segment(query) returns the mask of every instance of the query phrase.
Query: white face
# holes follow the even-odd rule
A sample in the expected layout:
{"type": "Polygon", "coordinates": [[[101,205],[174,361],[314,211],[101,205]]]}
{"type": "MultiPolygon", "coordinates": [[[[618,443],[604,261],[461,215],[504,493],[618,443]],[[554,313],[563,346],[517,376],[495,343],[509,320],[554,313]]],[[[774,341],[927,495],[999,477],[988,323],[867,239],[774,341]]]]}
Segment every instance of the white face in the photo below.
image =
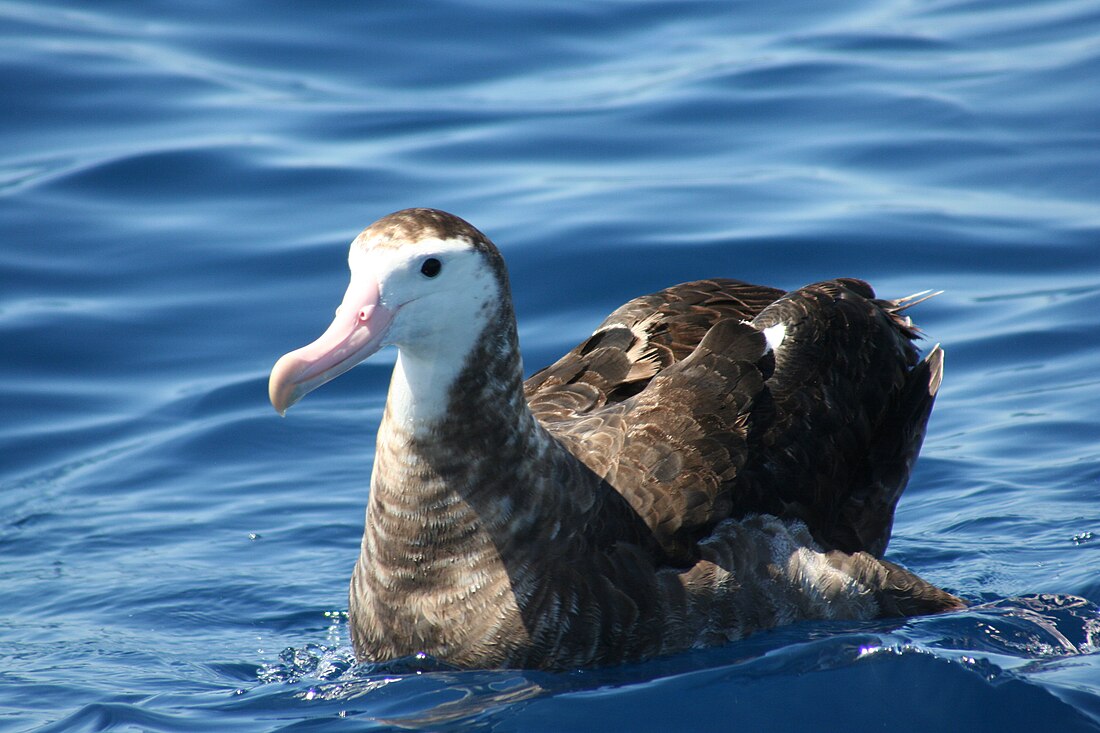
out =
{"type": "Polygon", "coordinates": [[[392,322],[383,338],[383,345],[396,345],[407,355],[423,358],[455,359],[466,353],[486,325],[492,306],[498,302],[500,293],[492,271],[472,245],[461,239],[428,239],[396,247],[388,246],[363,247],[358,240],[352,244],[349,255],[352,283],[361,278],[373,278],[378,283],[379,303],[393,314],[392,322]]]}
{"type": "Polygon", "coordinates": [[[386,345],[396,345],[401,351],[398,364],[405,382],[418,393],[439,401],[435,391],[452,382],[492,316],[501,294],[491,267],[469,243],[461,239],[433,239],[379,246],[356,239],[348,256],[352,279],[331,325],[315,342],[283,356],[274,366],[269,383],[269,397],[280,414],[305,394],[341,374],[386,345]]]}

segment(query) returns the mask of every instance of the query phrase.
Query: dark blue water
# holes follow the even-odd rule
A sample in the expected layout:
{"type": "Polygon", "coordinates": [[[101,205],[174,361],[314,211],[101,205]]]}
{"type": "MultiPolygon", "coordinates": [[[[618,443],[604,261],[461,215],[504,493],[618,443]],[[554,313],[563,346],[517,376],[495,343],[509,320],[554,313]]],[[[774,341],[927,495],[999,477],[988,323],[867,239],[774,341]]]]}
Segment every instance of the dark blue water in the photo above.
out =
{"type": "Polygon", "coordinates": [[[58,731],[663,730],[1083,730],[1100,728],[1100,161],[1100,6],[1090,1],[593,2],[160,2],[0,1],[0,729],[58,731]],[[358,549],[377,424],[393,355],[382,355],[311,396],[284,421],[266,403],[266,375],[277,356],[318,336],[344,290],[346,242],[378,216],[415,204],[452,210],[496,240],[510,262],[527,368],[534,370],[570,347],[621,301],[674,282],[720,274],[789,288],[835,275],[863,276],[892,298],[930,288],[947,291],[915,311],[916,320],[947,350],[947,372],[921,460],[900,506],[889,557],[983,606],[961,614],[889,624],[808,624],[760,634],[730,646],[619,669],[559,674],[351,666],[344,618],[347,580],[358,549]],[[1041,593],[1083,596],[1076,607],[1041,593]]]}

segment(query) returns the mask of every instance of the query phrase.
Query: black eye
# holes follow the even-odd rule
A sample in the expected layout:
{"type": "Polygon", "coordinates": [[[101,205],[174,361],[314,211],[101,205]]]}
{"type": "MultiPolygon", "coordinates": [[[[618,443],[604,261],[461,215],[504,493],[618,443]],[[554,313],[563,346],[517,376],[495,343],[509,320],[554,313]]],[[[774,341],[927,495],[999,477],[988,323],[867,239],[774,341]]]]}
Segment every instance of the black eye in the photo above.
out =
{"type": "Polygon", "coordinates": [[[422,264],[420,270],[423,275],[429,278],[434,278],[441,272],[442,264],[440,260],[436,258],[427,258],[422,264]]]}

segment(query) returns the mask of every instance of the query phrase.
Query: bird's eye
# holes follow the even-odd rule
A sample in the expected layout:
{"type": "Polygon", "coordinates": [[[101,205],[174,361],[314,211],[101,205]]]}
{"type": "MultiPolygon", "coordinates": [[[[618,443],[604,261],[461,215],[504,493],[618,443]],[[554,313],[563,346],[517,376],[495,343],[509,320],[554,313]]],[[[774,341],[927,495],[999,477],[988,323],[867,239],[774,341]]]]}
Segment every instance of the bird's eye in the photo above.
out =
{"type": "Polygon", "coordinates": [[[422,264],[420,271],[423,275],[429,278],[434,278],[441,272],[442,264],[439,259],[433,257],[425,260],[422,264]]]}

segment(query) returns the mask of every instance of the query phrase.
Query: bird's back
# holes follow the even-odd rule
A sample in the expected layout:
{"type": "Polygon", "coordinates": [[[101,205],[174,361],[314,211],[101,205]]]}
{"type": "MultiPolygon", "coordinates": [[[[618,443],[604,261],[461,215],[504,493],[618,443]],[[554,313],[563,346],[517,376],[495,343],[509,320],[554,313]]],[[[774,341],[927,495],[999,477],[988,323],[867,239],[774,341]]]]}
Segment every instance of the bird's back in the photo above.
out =
{"type": "Polygon", "coordinates": [[[689,563],[697,556],[696,545],[720,520],[760,513],[804,520],[816,540],[828,548],[881,556],[889,538],[894,509],[919,450],[942,370],[942,351],[936,348],[921,362],[912,341],[919,333],[900,312],[905,304],[877,299],[868,284],[855,280],[830,280],[788,293],[731,280],[707,280],[676,286],[629,302],[611,314],[594,334],[562,358],[526,380],[525,390],[534,414],[579,458],[624,496],[650,527],[673,563],[689,563]]]}

